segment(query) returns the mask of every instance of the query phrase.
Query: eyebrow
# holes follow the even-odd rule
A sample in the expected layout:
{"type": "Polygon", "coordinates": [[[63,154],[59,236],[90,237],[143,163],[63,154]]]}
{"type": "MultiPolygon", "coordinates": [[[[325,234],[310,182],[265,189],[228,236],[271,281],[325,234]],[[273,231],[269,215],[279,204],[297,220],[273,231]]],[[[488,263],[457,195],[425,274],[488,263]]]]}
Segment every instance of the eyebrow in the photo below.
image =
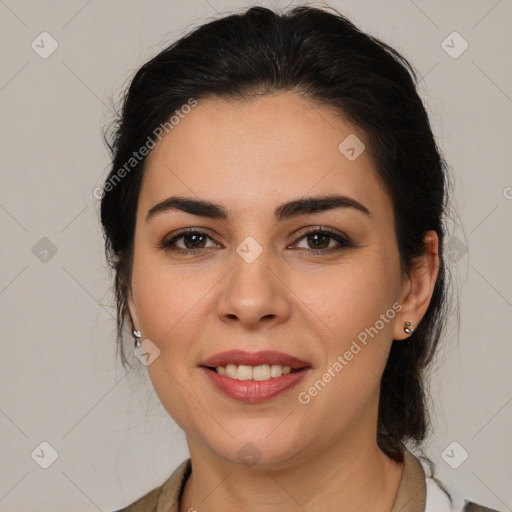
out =
{"type": "MultiPolygon", "coordinates": [[[[287,202],[277,207],[274,212],[274,218],[277,222],[303,215],[312,214],[342,208],[350,208],[363,213],[369,217],[372,217],[369,209],[356,200],[347,196],[339,195],[329,195],[329,196],[301,198],[287,202]]],[[[148,212],[146,216],[146,222],[159,215],[171,211],[180,211],[197,216],[228,221],[229,215],[226,209],[220,205],[208,201],[185,197],[172,196],[153,206],[148,212]]]]}

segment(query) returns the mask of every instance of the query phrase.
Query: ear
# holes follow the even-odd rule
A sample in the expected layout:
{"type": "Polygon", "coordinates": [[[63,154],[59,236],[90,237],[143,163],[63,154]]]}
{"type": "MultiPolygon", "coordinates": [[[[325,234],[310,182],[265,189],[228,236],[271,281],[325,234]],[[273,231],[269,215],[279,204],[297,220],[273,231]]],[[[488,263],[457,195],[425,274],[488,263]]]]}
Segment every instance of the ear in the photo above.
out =
{"type": "Polygon", "coordinates": [[[404,282],[402,290],[400,303],[402,307],[396,321],[394,331],[394,339],[401,340],[411,336],[404,331],[404,326],[405,322],[410,322],[410,328],[415,329],[427,311],[433,292],[439,269],[439,239],[435,231],[430,230],[425,233],[424,238],[426,249],[426,253],[417,259],[415,266],[411,269],[410,275],[404,282]]]}
{"type": "Polygon", "coordinates": [[[132,325],[133,329],[138,330],[140,330],[140,325],[139,320],[137,314],[135,303],[133,297],[132,289],[130,286],[127,293],[126,303],[127,301],[128,310],[132,321],[132,325]]]}

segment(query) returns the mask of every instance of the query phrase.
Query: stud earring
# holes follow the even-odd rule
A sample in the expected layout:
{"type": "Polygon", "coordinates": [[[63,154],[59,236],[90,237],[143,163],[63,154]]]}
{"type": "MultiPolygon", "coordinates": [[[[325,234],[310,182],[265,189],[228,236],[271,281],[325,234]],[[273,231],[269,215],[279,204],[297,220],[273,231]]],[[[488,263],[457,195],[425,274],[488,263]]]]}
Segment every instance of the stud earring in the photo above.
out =
{"type": "Polygon", "coordinates": [[[410,322],[405,322],[404,327],[404,331],[408,334],[412,334],[414,331],[415,330],[410,328],[411,324],[410,322]]]}
{"type": "Polygon", "coordinates": [[[133,333],[135,340],[134,342],[135,348],[139,348],[141,345],[141,340],[140,342],[141,336],[141,332],[137,330],[133,330],[133,333]]]}

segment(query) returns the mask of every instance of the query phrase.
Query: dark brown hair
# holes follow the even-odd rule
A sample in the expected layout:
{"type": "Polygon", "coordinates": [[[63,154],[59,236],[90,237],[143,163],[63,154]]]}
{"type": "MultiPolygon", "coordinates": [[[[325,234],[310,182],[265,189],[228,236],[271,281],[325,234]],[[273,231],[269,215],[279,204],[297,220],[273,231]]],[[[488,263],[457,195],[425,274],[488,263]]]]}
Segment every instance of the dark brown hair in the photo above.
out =
{"type": "Polygon", "coordinates": [[[428,310],[407,343],[394,340],[381,383],[378,425],[378,444],[384,452],[397,461],[403,460],[399,442],[410,440],[417,444],[426,436],[429,424],[426,402],[425,372],[436,350],[447,317],[445,259],[443,255],[444,223],[449,184],[446,166],[434,139],[425,108],[416,90],[417,78],[412,66],[396,50],[360,30],[339,13],[301,5],[280,15],[264,7],[253,7],[239,14],[231,14],[202,25],[166,48],[139,69],[131,81],[117,119],[111,126],[112,134],[105,135],[114,162],[105,183],[101,205],[101,220],[104,231],[107,260],[115,274],[118,346],[123,366],[127,363],[123,345],[123,325],[128,312],[126,299],[131,280],[136,214],[145,158],[126,167],[135,149],[142,147],[161,125],[192,98],[216,97],[241,99],[281,91],[295,90],[332,108],[364,133],[378,172],[390,195],[394,208],[396,237],[402,269],[406,275],[425,250],[423,236],[426,230],[434,230],[439,238],[440,269],[428,310]],[[123,177],[114,184],[113,179],[124,166],[123,177]]]}

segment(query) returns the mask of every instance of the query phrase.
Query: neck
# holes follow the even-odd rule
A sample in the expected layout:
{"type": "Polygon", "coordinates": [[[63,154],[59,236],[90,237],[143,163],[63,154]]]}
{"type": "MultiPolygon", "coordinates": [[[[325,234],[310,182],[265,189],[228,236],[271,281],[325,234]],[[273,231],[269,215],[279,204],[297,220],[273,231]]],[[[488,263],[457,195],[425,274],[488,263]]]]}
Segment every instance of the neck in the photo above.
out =
{"type": "Polygon", "coordinates": [[[207,512],[238,512],[242,510],[253,512],[269,512],[277,510],[282,512],[339,510],[346,512],[389,512],[394,504],[404,465],[394,462],[379,449],[376,442],[369,442],[370,436],[360,434],[350,439],[346,438],[328,446],[321,452],[303,462],[278,469],[257,469],[231,463],[212,455],[206,455],[203,449],[188,439],[192,463],[192,472],[186,483],[179,508],[180,512],[194,511],[207,512]]]}

